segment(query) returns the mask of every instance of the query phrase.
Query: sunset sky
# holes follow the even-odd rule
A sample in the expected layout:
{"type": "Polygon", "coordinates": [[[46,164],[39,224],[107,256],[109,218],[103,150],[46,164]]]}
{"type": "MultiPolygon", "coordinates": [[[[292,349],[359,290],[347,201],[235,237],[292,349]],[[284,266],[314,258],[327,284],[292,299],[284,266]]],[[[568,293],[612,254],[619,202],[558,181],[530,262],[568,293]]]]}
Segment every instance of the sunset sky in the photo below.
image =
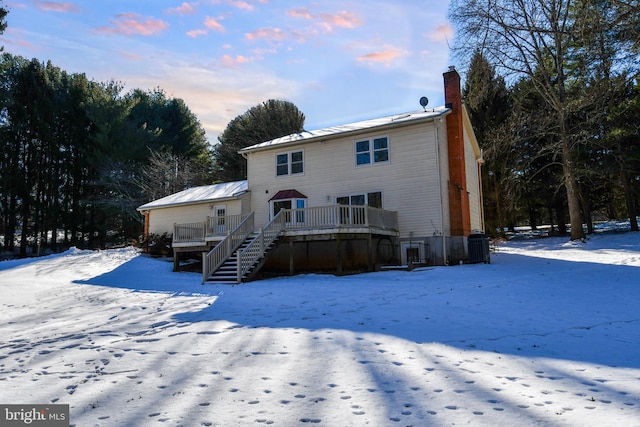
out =
{"type": "Polygon", "coordinates": [[[146,90],[160,87],[171,97],[182,98],[203,124],[211,144],[231,120],[251,107],[269,99],[281,99],[293,102],[305,115],[307,130],[420,109],[419,97],[428,96],[430,108],[444,104],[442,75],[452,63],[448,46],[452,42],[453,32],[446,16],[448,1],[412,0],[379,1],[375,0],[306,1],[252,0],[203,0],[186,2],[164,0],[142,1],[121,0],[77,1],[5,0],[1,2],[9,11],[8,26],[0,41],[8,53],[51,62],[69,73],[84,73],[95,81],[120,81],[126,89],[139,88],[146,90]]]}

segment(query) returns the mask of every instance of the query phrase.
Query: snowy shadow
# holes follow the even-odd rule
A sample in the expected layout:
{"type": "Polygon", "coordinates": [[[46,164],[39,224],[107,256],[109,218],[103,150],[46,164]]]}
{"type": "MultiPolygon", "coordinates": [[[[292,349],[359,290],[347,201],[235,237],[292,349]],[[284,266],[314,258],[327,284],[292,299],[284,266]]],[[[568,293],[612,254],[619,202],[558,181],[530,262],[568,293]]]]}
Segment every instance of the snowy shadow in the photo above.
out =
{"type": "Polygon", "coordinates": [[[173,320],[181,323],[224,321],[251,328],[297,328],[309,330],[345,330],[360,334],[366,333],[388,335],[418,343],[440,343],[464,349],[481,350],[527,357],[551,357],[614,366],[640,367],[640,319],[634,303],[640,296],[640,287],[636,284],[639,267],[539,258],[517,254],[497,253],[492,258],[492,265],[484,264],[434,268],[409,272],[381,272],[342,277],[327,275],[304,275],[245,283],[238,286],[200,283],[200,275],[195,273],[170,273],[171,263],[139,256],[102,275],[77,283],[129,289],[140,292],[160,292],[184,296],[215,296],[215,302],[196,311],[173,313],[173,320]]]}
{"type": "Polygon", "coordinates": [[[196,273],[172,273],[172,262],[160,259],[156,259],[141,255],[128,260],[112,270],[87,280],[77,280],[73,283],[104,286],[143,292],[160,292],[181,295],[196,295],[201,296],[208,291],[201,284],[201,275],[196,273]]]}
{"type": "Polygon", "coordinates": [[[65,255],[69,253],[69,251],[66,252],[39,257],[31,257],[25,258],[0,261],[0,271],[8,270],[27,266],[31,264],[45,260],[51,260],[65,255]]]}

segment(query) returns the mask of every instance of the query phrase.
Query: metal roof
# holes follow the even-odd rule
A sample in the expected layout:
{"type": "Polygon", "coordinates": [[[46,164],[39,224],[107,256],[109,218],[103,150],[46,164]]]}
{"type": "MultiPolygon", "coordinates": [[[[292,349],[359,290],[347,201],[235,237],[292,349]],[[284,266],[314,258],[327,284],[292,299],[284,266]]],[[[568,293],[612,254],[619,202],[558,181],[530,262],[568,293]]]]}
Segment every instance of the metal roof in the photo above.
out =
{"type": "Polygon", "coordinates": [[[290,189],[288,190],[282,190],[277,192],[269,201],[277,200],[296,199],[306,198],[308,197],[294,189],[290,189]]]}
{"type": "Polygon", "coordinates": [[[304,143],[319,139],[321,140],[332,137],[337,137],[346,134],[360,132],[373,129],[392,126],[433,119],[448,113],[452,109],[445,107],[437,107],[437,108],[422,110],[373,119],[342,125],[330,127],[314,131],[305,131],[263,142],[241,149],[239,153],[246,153],[257,150],[265,149],[290,144],[304,143]]]}
{"type": "Polygon", "coordinates": [[[197,203],[225,199],[236,198],[248,191],[248,180],[237,181],[190,188],[143,205],[137,208],[138,211],[146,210],[150,209],[197,203]]]}

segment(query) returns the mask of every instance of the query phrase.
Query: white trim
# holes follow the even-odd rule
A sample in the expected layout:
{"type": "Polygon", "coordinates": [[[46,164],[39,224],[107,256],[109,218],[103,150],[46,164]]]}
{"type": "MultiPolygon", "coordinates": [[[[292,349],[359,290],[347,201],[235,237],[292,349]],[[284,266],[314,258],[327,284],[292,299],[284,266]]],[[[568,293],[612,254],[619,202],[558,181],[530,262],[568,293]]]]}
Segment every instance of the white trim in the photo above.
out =
{"type": "MultiPolygon", "coordinates": [[[[354,164],[356,168],[378,165],[390,163],[391,159],[390,150],[390,138],[388,134],[384,135],[379,135],[354,139],[353,142],[354,160],[354,164]],[[357,144],[364,142],[369,142],[369,148],[366,153],[369,155],[369,162],[367,163],[358,164],[358,157],[357,144]],[[387,151],[387,159],[383,161],[375,162],[375,155],[376,151],[387,151]],[[386,139],[386,149],[382,150],[375,150],[375,140],[379,139],[386,139]]],[[[364,154],[364,151],[359,154],[364,154]]]]}
{"type": "MultiPolygon", "coordinates": [[[[294,150],[283,152],[277,152],[275,155],[275,177],[278,178],[294,176],[303,176],[305,172],[305,157],[304,148],[299,150],[294,150]],[[302,172],[292,173],[292,155],[295,153],[302,153],[302,172]],[[278,174],[278,157],[283,155],[287,155],[287,174],[278,174]]],[[[299,163],[298,161],[294,163],[299,163]]]]}
{"type": "Polygon", "coordinates": [[[421,263],[425,262],[426,251],[425,250],[425,241],[402,241],[401,244],[401,261],[402,265],[408,265],[407,249],[414,248],[418,250],[418,258],[417,262],[421,263]]]}
{"type": "Polygon", "coordinates": [[[339,194],[335,196],[334,200],[336,204],[338,204],[337,200],[340,198],[347,197],[349,198],[349,205],[351,205],[351,198],[354,196],[364,196],[365,200],[365,206],[370,206],[369,201],[369,194],[378,193],[380,194],[381,204],[380,208],[383,208],[384,205],[383,200],[383,192],[380,190],[373,190],[371,191],[360,191],[351,193],[339,194]]]}

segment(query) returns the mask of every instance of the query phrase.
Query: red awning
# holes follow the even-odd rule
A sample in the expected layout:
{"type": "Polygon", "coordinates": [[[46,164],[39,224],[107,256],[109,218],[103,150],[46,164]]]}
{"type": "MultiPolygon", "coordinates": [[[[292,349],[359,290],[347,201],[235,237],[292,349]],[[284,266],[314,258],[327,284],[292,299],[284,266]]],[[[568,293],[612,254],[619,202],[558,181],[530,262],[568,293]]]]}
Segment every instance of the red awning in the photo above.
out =
{"type": "Polygon", "coordinates": [[[308,198],[306,196],[294,189],[289,189],[287,190],[282,190],[277,192],[269,201],[277,200],[298,199],[304,198],[304,199],[308,198]]]}

